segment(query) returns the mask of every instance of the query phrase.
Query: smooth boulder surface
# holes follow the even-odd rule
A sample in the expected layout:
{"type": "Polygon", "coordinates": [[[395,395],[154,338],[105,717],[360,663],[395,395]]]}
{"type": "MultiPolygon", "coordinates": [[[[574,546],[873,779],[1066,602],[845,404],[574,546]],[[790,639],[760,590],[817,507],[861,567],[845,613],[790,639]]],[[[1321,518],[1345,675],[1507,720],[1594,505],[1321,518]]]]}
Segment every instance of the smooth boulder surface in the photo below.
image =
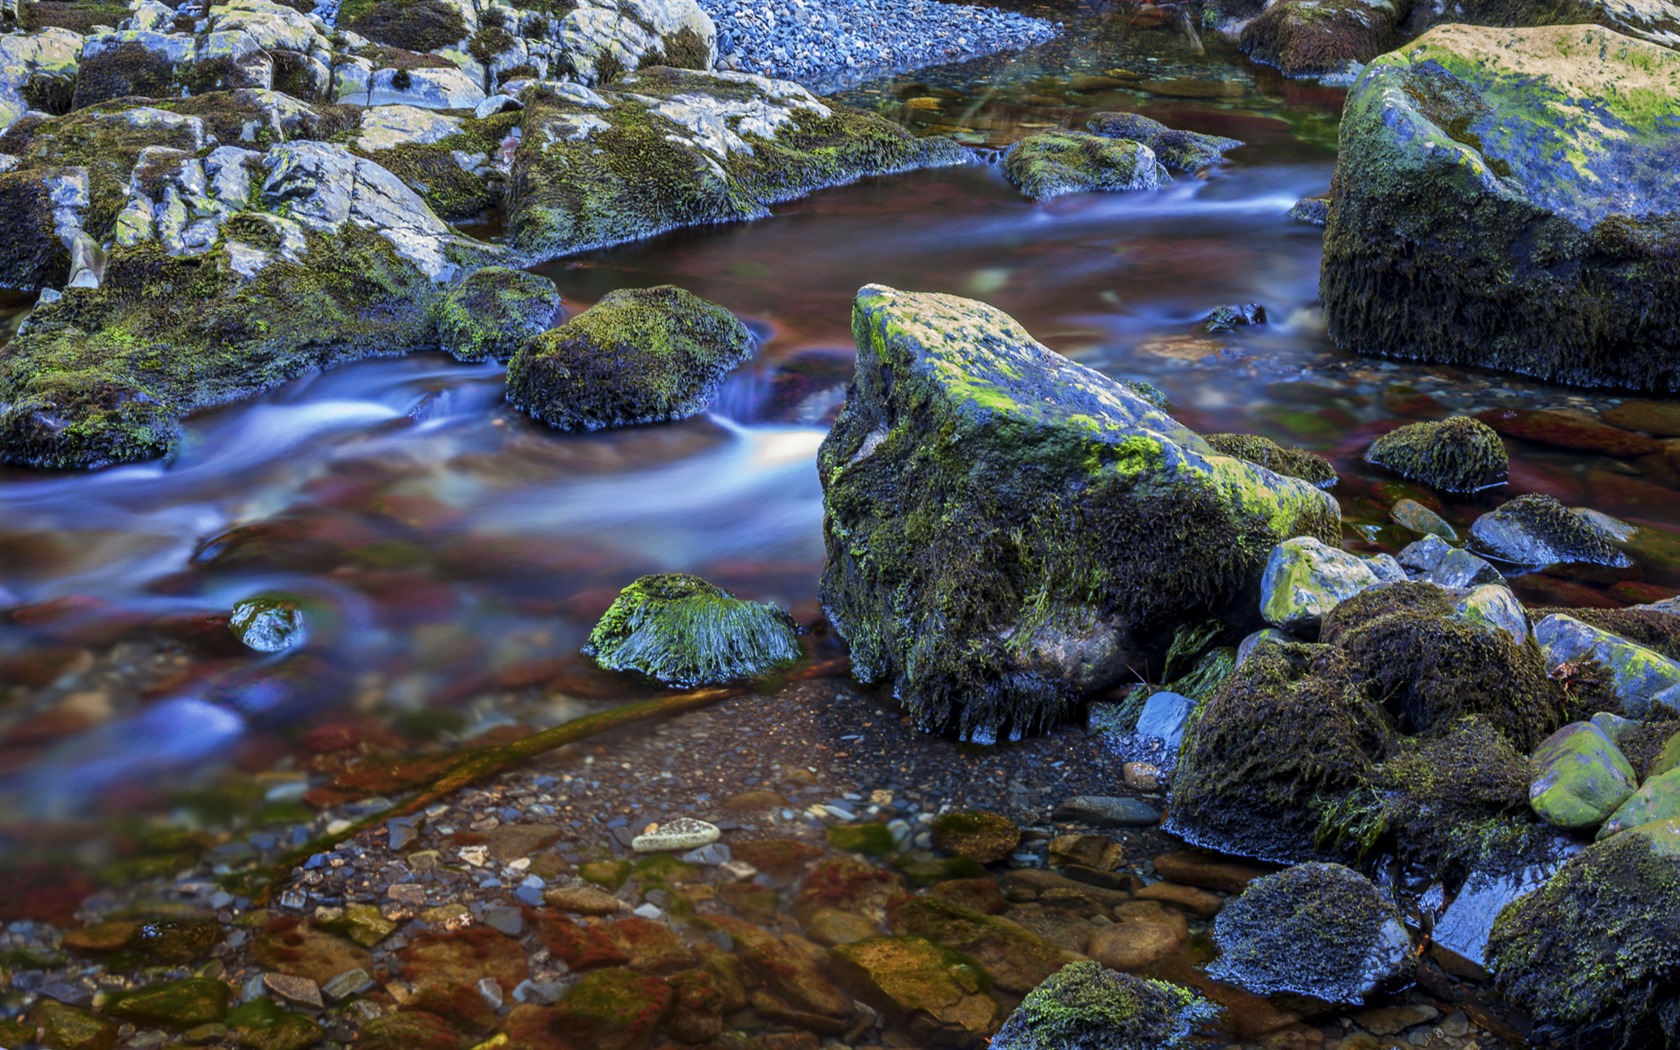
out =
{"type": "Polygon", "coordinates": [[[1608,690],[1627,714],[1641,718],[1657,714],[1674,715],[1674,699],[1680,699],[1680,663],[1656,651],[1561,613],[1555,613],[1540,620],[1533,631],[1551,667],[1591,662],[1608,675],[1608,690]]]}
{"type": "Polygon", "coordinates": [[[1397,908],[1366,877],[1340,864],[1308,863],[1253,880],[1238,898],[1227,903],[1215,920],[1212,937],[1222,953],[1208,968],[1209,976],[1262,996],[1286,992],[1334,1003],[1360,1003],[1377,990],[1406,981],[1416,965],[1409,936],[1397,908]]]}
{"type": "Polygon", "coordinates": [[[1615,535],[1593,516],[1585,512],[1565,507],[1553,497],[1526,493],[1477,518],[1470,528],[1470,546],[1482,555],[1514,564],[1536,566],[1570,563],[1624,567],[1631,564],[1631,559],[1614,545],[1615,535]]]}
{"type": "Polygon", "coordinates": [[[1278,541],[1299,534],[1336,538],[1340,517],[1330,496],[1308,484],[1215,453],[1202,439],[1119,384],[1044,347],[1007,315],[982,303],[941,294],[909,293],[872,285],[859,291],[852,319],[858,350],[856,376],[842,412],[819,452],[828,557],[820,593],[831,620],[851,647],[854,675],[867,682],[889,681],[920,727],[984,741],[1036,730],[1056,722],[1079,697],[1116,684],[1145,654],[1164,652],[1176,626],[1223,613],[1251,617],[1264,560],[1278,541]]]}
{"type": "Polygon", "coordinates": [[[1651,775],[1628,800],[1606,819],[1596,837],[1602,839],[1654,821],[1680,818],[1680,769],[1670,769],[1664,772],[1651,775]]]}
{"type": "Polygon", "coordinates": [[[1200,1023],[1213,1018],[1218,1009],[1190,989],[1162,981],[1145,979],[1111,970],[1092,960],[1067,964],[1028,994],[992,1040],[991,1050],[1164,1050],[1183,1045],[1200,1023]]]}
{"type": "Polygon", "coordinates": [[[1342,601],[1380,582],[1378,576],[1363,559],[1310,537],[1298,537],[1286,541],[1273,550],[1268,560],[1261,586],[1261,613],[1267,622],[1287,632],[1309,638],[1316,636],[1325,615],[1342,601]]]}
{"type": "Polygon", "coordinates": [[[704,410],[727,373],[753,356],[757,343],[745,325],[726,309],[674,286],[613,291],[580,315],[528,342],[510,361],[507,378],[507,400],[550,426],[565,430],[591,430],[688,418],[704,410]]]}
{"type": "Polygon", "coordinates": [[[1508,472],[1508,454],[1498,433],[1481,421],[1466,417],[1451,417],[1444,420],[1408,424],[1381,436],[1372,443],[1365,456],[1366,461],[1446,493],[1471,493],[1504,483],[1508,472]]]}
{"type": "Polygon", "coordinates": [[[1680,247],[1680,197],[1672,191],[1680,144],[1672,129],[1680,113],[1680,52],[1590,25],[1505,29],[1445,25],[1372,62],[1351,91],[1344,112],[1320,282],[1330,336],[1344,350],[1494,368],[1570,383],[1664,391],[1680,390],[1680,270],[1671,262],[1680,247]]]}
{"type": "Polygon", "coordinates": [[[1002,167],[1005,176],[1027,196],[1042,200],[1075,192],[1121,192],[1156,189],[1171,178],[1149,147],[1128,139],[1116,139],[1077,131],[1055,130],[1031,135],[1014,144],[1005,156],[1002,167]]]}
{"type": "Polygon", "coordinates": [[[1531,759],[1537,776],[1529,788],[1530,800],[1536,814],[1552,826],[1567,830],[1590,830],[1597,827],[1634,794],[1638,776],[1626,758],[1597,725],[1583,722],[1566,726],[1541,743],[1531,759]]]}
{"type": "Polygon", "coordinates": [[[773,604],[745,601],[693,575],[670,573],[642,577],[623,590],[592,631],[584,653],[609,670],[640,672],[667,685],[689,688],[754,678],[796,661],[802,655],[794,624],[785,612],[773,604]]]}

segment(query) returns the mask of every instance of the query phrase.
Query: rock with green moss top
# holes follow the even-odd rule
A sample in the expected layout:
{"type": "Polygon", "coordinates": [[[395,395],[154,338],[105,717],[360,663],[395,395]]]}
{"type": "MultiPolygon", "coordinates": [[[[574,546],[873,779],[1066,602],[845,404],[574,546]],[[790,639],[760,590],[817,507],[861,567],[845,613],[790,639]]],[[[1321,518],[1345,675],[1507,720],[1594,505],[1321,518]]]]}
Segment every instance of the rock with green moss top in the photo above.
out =
{"type": "Polygon", "coordinates": [[[664,979],[615,967],[590,971],[574,984],[555,1009],[551,1024],[553,1031],[565,1033],[567,1039],[580,1045],[628,1049],[651,1046],[656,1028],[672,1008],[672,988],[664,979]]]}
{"type": "Polygon", "coordinates": [[[1565,25],[1513,30],[1441,25],[1397,51],[1375,60],[1352,89],[1344,112],[1320,287],[1330,335],[1344,350],[1502,369],[1564,382],[1663,391],[1680,390],[1680,271],[1671,263],[1680,246],[1680,200],[1672,191],[1674,124],[1680,117],[1680,53],[1594,26],[1565,25]]]}
{"type": "Polygon", "coordinates": [[[504,143],[517,132],[518,113],[492,113],[484,117],[450,115],[411,105],[380,105],[363,110],[353,148],[358,155],[374,160],[421,196],[439,217],[454,222],[478,217],[500,200],[504,166],[504,143]]]}
{"type": "Polygon", "coordinates": [[[80,33],[54,27],[31,33],[0,36],[0,131],[32,109],[42,109],[36,88],[49,83],[58,85],[61,92],[67,87],[73,92],[74,79],[84,41],[80,33]]]}
{"type": "Polygon", "coordinates": [[[1641,719],[1656,712],[1673,710],[1670,698],[1680,686],[1680,663],[1656,651],[1561,613],[1543,617],[1535,626],[1534,634],[1544,653],[1549,666],[1596,664],[1596,669],[1583,671],[1582,677],[1609,679],[1603,683],[1626,714],[1641,719]]]}
{"type": "Polygon", "coordinates": [[[1360,1003],[1380,989],[1406,984],[1416,967],[1411,942],[1399,912],[1374,884],[1357,872],[1338,864],[1308,863],[1251,881],[1240,896],[1226,904],[1214,922],[1213,937],[1222,954],[1207,968],[1210,977],[1260,995],[1291,993],[1334,1003],[1360,1003]]]}
{"type": "Polygon", "coordinates": [[[801,654],[795,626],[787,614],[773,604],[745,601],[695,576],[674,573],[646,576],[624,589],[593,630],[585,653],[609,670],[641,672],[668,685],[688,687],[735,682],[760,676],[797,660],[801,654]]]}
{"type": "Polygon", "coordinates": [[[1470,493],[1504,483],[1508,470],[1508,455],[1499,434],[1483,422],[1466,417],[1451,417],[1444,420],[1407,424],[1374,440],[1365,457],[1368,462],[1447,493],[1470,493]]]}
{"type": "Polygon", "coordinates": [[[1028,994],[990,1043],[993,1050],[1166,1050],[1183,1045],[1201,1025],[1217,1016],[1217,1007],[1189,989],[1165,982],[1120,973],[1088,960],[1068,964],[1028,994]]]}
{"type": "Polygon", "coordinates": [[[941,137],[919,139],[883,118],[823,101],[797,85],[739,73],[708,73],[659,67],[630,74],[599,93],[577,84],[545,83],[524,92],[523,129],[509,181],[507,211],[511,243],[528,258],[549,258],[645,237],[679,227],[765,217],[769,205],[874,175],[968,162],[966,151],[941,137]]]}
{"type": "Polygon", "coordinates": [[[1593,1046],[1671,1046],[1680,1036],[1680,866],[1680,820],[1662,820],[1634,828],[1596,844],[1570,860],[1537,891],[1504,908],[1496,921],[1488,949],[1489,965],[1502,992],[1531,1011],[1538,1030],[1590,1037],[1593,1046]]]}
{"type": "Polygon", "coordinates": [[[227,1015],[232,992],[227,983],[215,979],[194,977],[151,986],[115,998],[104,1010],[111,1016],[146,1026],[154,1026],[177,1030],[220,1021],[227,1015]]]}
{"type": "Polygon", "coordinates": [[[41,998],[30,1011],[29,1016],[32,1026],[26,1038],[18,1043],[19,1047],[33,1044],[37,1028],[44,1036],[42,1045],[57,1050],[112,1050],[117,1044],[119,1033],[118,1026],[90,1012],[57,1002],[49,998],[41,998]]]}
{"type": "Polygon", "coordinates": [[[484,267],[445,293],[437,305],[438,338],[442,349],[463,361],[508,361],[534,337],[548,330],[563,313],[561,297],[553,281],[541,275],[503,267],[484,267]]]}
{"type": "Polygon", "coordinates": [[[1296,537],[1279,544],[1269,556],[1262,580],[1260,613],[1267,622],[1290,633],[1309,638],[1316,636],[1324,617],[1341,602],[1380,582],[1378,576],[1364,560],[1312,537],[1296,537]]]}
{"type": "Polygon", "coordinates": [[[727,373],[753,356],[757,343],[745,325],[726,309],[672,285],[610,292],[592,307],[562,325],[529,341],[510,361],[507,378],[507,401],[548,425],[565,430],[589,430],[684,419],[704,411],[727,373]]]}
{"type": "Polygon", "coordinates": [[[894,933],[925,938],[975,961],[998,990],[1023,996],[1068,962],[1067,954],[1037,934],[1003,916],[991,915],[929,896],[905,896],[894,902],[889,910],[889,922],[894,933]]]}
{"type": "Polygon", "coordinates": [[[230,628],[248,648],[265,653],[279,652],[302,644],[306,637],[304,612],[296,602],[284,598],[262,597],[244,601],[234,607],[230,621],[230,628]]]}
{"type": "Polygon", "coordinates": [[[1599,522],[1582,512],[1565,507],[1553,497],[1539,494],[1524,494],[1477,518],[1470,528],[1470,544],[1478,552],[1487,557],[1520,565],[1537,566],[1572,563],[1625,567],[1631,564],[1631,559],[1614,545],[1614,535],[1599,522]]]}
{"type": "Polygon", "coordinates": [[[559,42],[564,62],[577,81],[589,85],[612,82],[627,72],[657,66],[710,71],[716,59],[716,28],[711,18],[694,0],[640,0],[629,4],[585,2],[564,16],[559,27],[559,42]]]}
{"type": "Polygon", "coordinates": [[[1149,148],[1161,164],[1173,171],[1192,172],[1220,162],[1225,152],[1243,145],[1239,140],[1174,129],[1141,114],[1125,112],[1105,112],[1094,115],[1087,124],[1088,130],[1100,136],[1133,141],[1149,148]]]}
{"type": "Polygon", "coordinates": [[[851,647],[854,674],[866,682],[890,682],[921,728],[985,741],[1039,730],[1060,720],[1081,697],[1121,682],[1129,665],[1157,662],[1179,626],[1225,616],[1252,617],[1264,560],[1278,541],[1299,534],[1336,538],[1340,516],[1328,495],[1308,484],[1218,454],[1195,434],[1116,383],[1045,348],[1002,312],[969,299],[867,286],[857,295],[852,324],[859,350],[854,386],[817,459],[825,496],[826,565],[820,593],[831,620],[851,647]]]}
{"type": "Polygon", "coordinates": [[[1680,770],[1673,769],[1650,776],[1634,794],[1608,817],[1597,833],[1597,838],[1601,840],[1629,829],[1661,820],[1680,819],[1680,770]]]}
{"type": "Polygon", "coordinates": [[[1303,449],[1283,446],[1270,439],[1255,434],[1206,434],[1205,439],[1216,452],[1253,463],[1283,475],[1300,479],[1320,487],[1332,487],[1338,479],[1335,469],[1327,459],[1315,453],[1303,449]]]}
{"type": "Polygon", "coordinates": [[[1396,23],[1401,13],[1391,0],[1281,0],[1266,7],[1262,13],[1243,27],[1238,44],[1254,61],[1274,66],[1288,76],[1332,78],[1347,84],[1361,65],[1388,50],[1396,41],[1396,23]]]}
{"type": "Polygon", "coordinates": [[[912,1039],[923,1045],[979,1050],[997,1029],[1003,1015],[983,971],[968,957],[914,935],[865,939],[831,949],[836,975],[848,990],[883,1011],[907,1029],[912,1039]]]}
{"type": "Polygon", "coordinates": [[[1078,131],[1054,130],[1028,136],[1013,145],[1004,157],[1002,169],[1006,177],[1030,198],[1045,199],[1076,192],[1120,192],[1157,189],[1171,178],[1149,147],[1127,139],[1116,139],[1078,131]]]}
{"type": "Polygon", "coordinates": [[[1550,825],[1570,831],[1595,829],[1634,794],[1638,777],[1628,761],[1598,726],[1583,721],[1566,726],[1541,743],[1532,758],[1536,776],[1529,787],[1530,802],[1536,814],[1550,825]]]}

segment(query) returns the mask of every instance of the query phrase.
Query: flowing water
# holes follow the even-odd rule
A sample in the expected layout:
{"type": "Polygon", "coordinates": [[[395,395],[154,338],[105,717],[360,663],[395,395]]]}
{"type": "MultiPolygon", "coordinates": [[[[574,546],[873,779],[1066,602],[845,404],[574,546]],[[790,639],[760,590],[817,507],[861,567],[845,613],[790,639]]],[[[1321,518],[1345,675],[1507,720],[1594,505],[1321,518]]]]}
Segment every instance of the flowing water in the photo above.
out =
{"type": "MultiPolygon", "coordinates": [[[[1455,370],[1353,358],[1329,344],[1316,303],[1321,231],[1287,217],[1294,201],[1329,188],[1341,91],[1281,81],[1162,9],[1055,11],[1078,41],[864,86],[843,99],[975,145],[980,162],[819,193],[760,222],[687,231],[545,265],[575,313],[612,289],[672,282],[731,308],[762,335],[762,354],[729,379],[709,415],[679,423],[582,436],[552,432],[507,409],[500,366],[463,365],[436,353],[365,361],[301,379],[260,398],[194,416],[175,461],[64,475],[0,468],[0,607],[17,607],[0,620],[0,852],[21,853],[73,837],[85,848],[103,816],[169,810],[225,769],[267,770],[314,724],[369,714],[409,732],[468,732],[514,718],[548,722],[622,689],[576,656],[590,626],[618,589],[643,572],[684,569],[816,621],[822,514],[814,457],[851,374],[850,297],[866,282],[979,297],[1010,313],[1050,347],[1113,376],[1150,380],[1170,396],[1180,418],[1199,431],[1250,431],[1323,452],[1336,464],[1352,544],[1394,550],[1412,538],[1386,521],[1398,497],[1434,498],[1358,461],[1370,437],[1402,421],[1501,405],[1601,409],[1615,398],[1455,370]],[[1225,167],[1151,193],[1072,196],[1041,205],[1021,198],[985,155],[1042,126],[1077,126],[1102,109],[1138,110],[1172,125],[1244,140],[1225,167]],[[232,642],[224,618],[234,603],[257,594],[287,594],[305,605],[310,641],[292,657],[257,657],[232,642]],[[1263,303],[1270,323],[1223,336],[1202,333],[1199,321],[1219,304],[1263,303]],[[571,701],[521,690],[559,676],[571,701]]],[[[1532,601],[1613,601],[1608,589],[1629,579],[1680,587],[1680,496],[1661,456],[1632,461],[1514,441],[1512,491],[1546,491],[1644,525],[1630,574],[1518,581],[1532,601]]],[[[1505,497],[1498,492],[1435,504],[1457,528],[1505,497]]],[[[6,336],[22,315],[17,303],[0,303],[6,336]]]]}

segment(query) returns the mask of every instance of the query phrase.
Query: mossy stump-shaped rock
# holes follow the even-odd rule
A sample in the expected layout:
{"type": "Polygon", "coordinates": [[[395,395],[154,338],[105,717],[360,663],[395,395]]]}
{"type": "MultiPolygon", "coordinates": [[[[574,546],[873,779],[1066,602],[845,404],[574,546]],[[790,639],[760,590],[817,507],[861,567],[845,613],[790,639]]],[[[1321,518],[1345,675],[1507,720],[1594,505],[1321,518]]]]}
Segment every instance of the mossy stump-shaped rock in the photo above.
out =
{"type": "Polygon", "coordinates": [[[590,430],[688,418],[704,410],[727,372],[752,357],[757,343],[745,325],[726,309],[674,286],[614,291],[560,327],[531,339],[510,361],[507,379],[508,402],[551,426],[565,430],[590,430]]]}
{"type": "Polygon", "coordinates": [[[1338,480],[1338,475],[1329,460],[1318,454],[1303,449],[1281,445],[1271,439],[1256,435],[1230,433],[1205,435],[1205,439],[1216,452],[1258,465],[1282,475],[1303,480],[1322,488],[1333,486],[1338,480]]]}
{"type": "Polygon", "coordinates": [[[1088,129],[1099,136],[1129,140],[1151,148],[1160,163],[1172,171],[1193,172],[1219,162],[1225,152],[1243,145],[1239,140],[1174,129],[1141,114],[1126,112],[1105,112],[1094,115],[1087,124],[1088,129]]]}
{"type": "Polygon", "coordinates": [[[462,361],[508,361],[534,336],[544,333],[562,312],[561,297],[552,280],[530,272],[502,267],[483,267],[449,290],[436,307],[440,348],[462,361]]]}
{"type": "Polygon", "coordinates": [[[690,688],[710,684],[723,684],[757,677],[800,659],[801,651],[792,619],[774,604],[745,601],[693,575],[670,573],[642,577],[623,590],[593,630],[585,653],[609,670],[640,672],[671,686],[690,688]]]}
{"type": "Polygon", "coordinates": [[[1027,995],[991,1042],[992,1050],[1167,1050],[1182,1045],[1200,1024],[1215,1017],[1218,1009],[1193,991],[1164,981],[1139,978],[1111,970],[1092,960],[1069,963],[1027,995]]]}
{"type": "Polygon", "coordinates": [[[831,949],[836,974],[846,988],[908,1028],[911,1037],[929,1045],[979,1049],[1000,1024],[1001,1008],[991,995],[985,975],[972,960],[920,937],[900,936],[867,939],[831,949]]]}
{"type": "Polygon", "coordinates": [[[1366,877],[1339,864],[1308,863],[1253,880],[1239,897],[1227,903],[1214,922],[1213,937],[1222,954],[1208,969],[1209,976],[1260,995],[1290,993],[1333,1003],[1359,1003],[1379,989],[1404,982],[1416,967],[1411,942],[1399,912],[1366,877]]]}
{"type": "Polygon", "coordinates": [[[1537,891],[1510,904],[1498,915],[1488,947],[1489,966],[1501,990],[1533,1012],[1537,1035],[1577,1040],[1575,1045],[1634,1047],[1669,1045],[1680,1039],[1680,820],[1660,820],[1617,834],[1572,858],[1537,891]]]}
{"type": "Polygon", "coordinates": [[[1441,492],[1467,494],[1504,483],[1508,472],[1508,454],[1498,433],[1481,421],[1466,417],[1451,417],[1444,420],[1408,424],[1377,438],[1366,453],[1366,461],[1427,485],[1441,492]]]}
{"type": "Polygon", "coordinates": [[[1680,204],[1672,184],[1680,149],[1673,127],[1680,118],[1680,52],[1586,25],[1499,29],[1452,25],[1435,28],[1400,50],[1375,59],[1355,85],[1345,106],[1320,280],[1329,334],[1339,346],[1356,352],[1496,368],[1568,383],[1670,392],[1680,388],[1680,204]]]}
{"type": "Polygon", "coordinates": [[[1171,178],[1149,147],[1128,139],[1118,139],[1076,131],[1056,130],[1032,135],[1015,143],[1004,157],[1003,172],[1026,195],[1040,200],[1074,192],[1119,192],[1156,189],[1171,178]]]}
{"type": "Polygon", "coordinates": [[[852,319],[859,354],[855,382],[817,460],[825,495],[826,563],[820,593],[831,620],[851,647],[854,673],[866,682],[889,681],[921,727],[985,741],[1053,725],[1081,695],[1115,685],[1133,665],[1164,653],[1177,627],[1223,615],[1253,617],[1263,563],[1277,541],[1300,533],[1336,539],[1340,516],[1328,495],[1310,485],[1215,453],[1202,439],[1119,384],[1047,349],[1005,314],[984,304],[941,294],[906,293],[871,285],[859,292],[852,319]]]}

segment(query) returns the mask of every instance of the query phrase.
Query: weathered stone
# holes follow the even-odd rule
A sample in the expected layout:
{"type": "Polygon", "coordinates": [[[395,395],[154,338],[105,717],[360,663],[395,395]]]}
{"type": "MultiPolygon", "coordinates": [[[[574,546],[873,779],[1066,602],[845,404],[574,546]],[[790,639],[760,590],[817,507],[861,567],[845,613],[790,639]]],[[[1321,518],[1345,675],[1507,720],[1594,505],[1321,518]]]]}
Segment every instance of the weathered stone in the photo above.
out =
{"type": "Polygon", "coordinates": [[[1394,43],[1396,23],[1401,13],[1391,0],[1283,0],[1269,5],[1242,29],[1238,44],[1255,61],[1278,67],[1285,75],[1329,77],[1347,84],[1360,66],[1384,52],[1394,43]]]}
{"type": "Polygon", "coordinates": [[[1217,1008],[1190,990],[1164,981],[1142,979],[1103,968],[1097,961],[1072,962],[1027,996],[991,1042],[992,1050],[1169,1050],[1184,1044],[1197,1027],[1217,1015],[1217,1008]]]}
{"type": "Polygon", "coordinates": [[[1652,650],[1558,612],[1544,618],[1535,625],[1534,635],[1541,647],[1550,668],[1592,661],[1609,674],[1609,689],[1627,713],[1636,718],[1644,718],[1655,710],[1673,707],[1676,686],[1680,686],[1680,663],[1652,650]]]}
{"type": "Polygon", "coordinates": [[[1052,819],[1062,822],[1083,824],[1095,827],[1146,827],[1155,825],[1160,819],[1160,811],[1158,807],[1143,800],[1124,796],[1073,796],[1059,802],[1052,814],[1052,819]]]}
{"type": "Polygon", "coordinates": [[[1680,819],[1680,770],[1671,770],[1650,777],[1639,786],[1638,790],[1610,815],[1599,830],[1597,837],[1603,839],[1631,828],[1661,820],[1680,819]]]}
{"type": "Polygon", "coordinates": [[[1261,585],[1261,615],[1271,624],[1289,633],[1308,638],[1316,636],[1325,615],[1342,601],[1381,581],[1362,558],[1329,546],[1314,537],[1298,537],[1283,542],[1270,553],[1261,585]]]}
{"type": "Polygon", "coordinates": [[[1497,433],[1480,420],[1463,417],[1451,417],[1445,420],[1408,424],[1379,437],[1366,452],[1366,461],[1444,492],[1469,493],[1501,484],[1506,480],[1508,469],[1507,451],[1497,433]]]}
{"type": "Polygon", "coordinates": [[[1532,566],[1575,563],[1623,567],[1631,564],[1630,558],[1613,544],[1614,535],[1600,522],[1585,512],[1566,508],[1553,497],[1526,493],[1477,518],[1470,529],[1470,544],[1480,553],[1503,561],[1532,566]]]}
{"type": "Polygon", "coordinates": [[[1132,112],[1105,112],[1096,114],[1087,123],[1088,130],[1100,136],[1130,140],[1149,148],[1162,165],[1175,171],[1193,172],[1220,162],[1226,152],[1244,145],[1239,140],[1173,129],[1151,118],[1132,112]]]}
{"type": "Polygon", "coordinates": [[[849,989],[908,1028],[911,1038],[932,1045],[979,1049],[996,1030],[1002,1018],[1000,1006],[985,990],[985,978],[979,968],[957,953],[919,937],[904,936],[866,940],[833,948],[837,972],[849,989]]]}
{"type": "Polygon", "coordinates": [[[1128,139],[1117,139],[1075,131],[1058,130],[1036,133],[1016,142],[1004,157],[1003,173],[1028,196],[1041,200],[1076,192],[1119,192],[1157,189],[1171,178],[1149,147],[1128,139]]]}
{"type": "Polygon", "coordinates": [[[1569,724],[1540,744],[1532,758],[1536,776],[1530,787],[1530,800],[1536,814],[1551,825],[1568,830],[1588,830],[1596,827],[1634,794],[1637,777],[1630,763],[1597,726],[1585,722],[1569,724]]]}

